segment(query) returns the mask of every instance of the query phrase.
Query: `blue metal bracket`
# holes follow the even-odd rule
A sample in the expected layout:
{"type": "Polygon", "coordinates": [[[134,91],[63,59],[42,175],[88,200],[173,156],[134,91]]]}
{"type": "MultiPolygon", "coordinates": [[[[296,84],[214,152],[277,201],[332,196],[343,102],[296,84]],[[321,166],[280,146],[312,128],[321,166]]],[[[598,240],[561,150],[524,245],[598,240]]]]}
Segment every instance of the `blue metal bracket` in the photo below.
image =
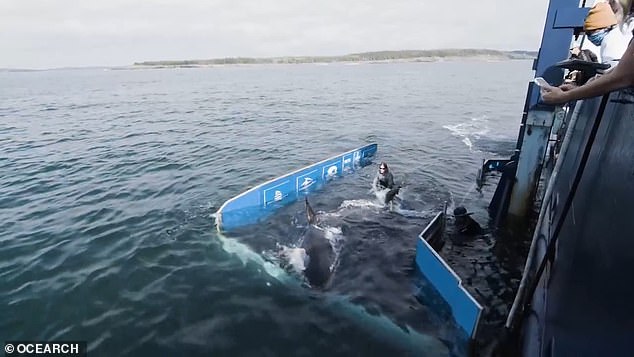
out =
{"type": "Polygon", "coordinates": [[[524,136],[523,149],[520,153],[517,167],[515,184],[513,185],[509,209],[509,213],[516,217],[525,217],[527,212],[530,208],[536,187],[538,183],[550,134],[553,121],[553,111],[532,110],[528,114],[526,124],[527,131],[524,136]]]}
{"type": "Polygon", "coordinates": [[[508,163],[512,161],[512,159],[487,159],[489,160],[483,161],[482,165],[478,172],[476,179],[477,188],[480,190],[484,184],[487,173],[495,171],[503,172],[505,167],[508,163]]]}
{"type": "Polygon", "coordinates": [[[586,17],[589,11],[589,8],[580,8],[577,7],[573,8],[564,8],[556,10],[555,20],[553,26],[554,29],[575,28],[581,28],[586,17]]]}

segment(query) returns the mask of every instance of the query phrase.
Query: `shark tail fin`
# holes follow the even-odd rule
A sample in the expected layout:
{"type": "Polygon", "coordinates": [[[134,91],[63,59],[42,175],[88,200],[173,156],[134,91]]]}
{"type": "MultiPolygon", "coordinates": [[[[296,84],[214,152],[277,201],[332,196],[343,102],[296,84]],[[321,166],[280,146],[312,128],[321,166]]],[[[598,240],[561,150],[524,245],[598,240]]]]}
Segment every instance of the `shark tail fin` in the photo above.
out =
{"type": "Polygon", "coordinates": [[[316,222],[316,215],[314,211],[310,205],[307,197],[305,197],[305,203],[307,219],[309,224],[315,224],[316,222]]]}

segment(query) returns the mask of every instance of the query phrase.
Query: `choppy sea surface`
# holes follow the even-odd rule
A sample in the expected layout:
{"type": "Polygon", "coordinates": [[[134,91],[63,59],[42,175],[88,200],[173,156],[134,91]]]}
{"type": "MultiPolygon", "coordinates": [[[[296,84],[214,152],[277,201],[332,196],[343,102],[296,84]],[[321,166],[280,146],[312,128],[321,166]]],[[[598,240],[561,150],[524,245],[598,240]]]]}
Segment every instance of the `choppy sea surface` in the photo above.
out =
{"type": "Polygon", "coordinates": [[[474,188],[476,172],[483,158],[510,156],[516,139],[527,85],[532,76],[531,61],[464,61],[425,63],[235,66],[196,69],[120,70],[87,69],[0,73],[0,340],[85,340],[93,356],[208,355],[264,356],[371,355],[466,355],[459,331],[434,294],[422,294],[426,284],[413,269],[416,236],[445,204],[466,206],[489,233],[471,241],[447,241],[441,252],[463,279],[464,284],[487,309],[479,334],[482,341],[494,336],[511,301],[523,262],[515,241],[488,228],[487,206],[495,185],[492,179],[479,194],[474,188]],[[288,206],[264,222],[224,236],[215,231],[214,214],[224,201],[255,185],[298,168],[369,143],[378,143],[376,162],[387,161],[401,186],[402,207],[396,212],[383,209],[369,190],[377,165],[368,166],[321,189],[311,197],[311,205],[329,221],[338,261],[330,285],[324,290],[311,289],[283,263],[279,247],[294,247],[306,227],[302,201],[288,206]]]}

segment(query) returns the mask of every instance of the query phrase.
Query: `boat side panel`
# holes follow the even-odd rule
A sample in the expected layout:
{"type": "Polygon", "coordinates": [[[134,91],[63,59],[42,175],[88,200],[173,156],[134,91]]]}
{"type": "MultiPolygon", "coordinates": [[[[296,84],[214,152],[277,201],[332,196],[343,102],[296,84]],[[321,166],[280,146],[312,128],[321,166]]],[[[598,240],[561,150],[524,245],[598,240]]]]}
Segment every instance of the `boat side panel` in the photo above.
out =
{"type": "Polygon", "coordinates": [[[424,238],[428,236],[428,232],[435,230],[437,225],[441,224],[443,214],[440,212],[418,237],[416,249],[416,265],[419,270],[432,284],[451,308],[452,315],[457,323],[471,338],[475,337],[480,316],[482,311],[482,307],[463,287],[460,278],[424,238]]]}
{"type": "MultiPolygon", "coordinates": [[[[570,210],[563,216],[561,209],[554,216],[565,220],[558,241],[556,258],[546,279],[548,299],[545,314],[545,348],[549,348],[555,355],[596,355],[623,356],[632,354],[632,332],[634,328],[634,287],[631,283],[634,258],[634,199],[634,147],[631,140],[634,135],[634,96],[630,89],[611,94],[604,112],[598,114],[602,118],[570,210]]],[[[568,196],[569,186],[577,172],[578,165],[572,165],[570,169],[560,173],[561,181],[557,193],[563,197],[568,196]]],[[[577,163],[583,151],[583,146],[577,151],[569,151],[569,155],[562,159],[577,163]]],[[[588,124],[597,119],[591,117],[588,124]]],[[[582,141],[585,147],[587,136],[582,141]]],[[[563,199],[558,205],[563,207],[563,199]]]]}

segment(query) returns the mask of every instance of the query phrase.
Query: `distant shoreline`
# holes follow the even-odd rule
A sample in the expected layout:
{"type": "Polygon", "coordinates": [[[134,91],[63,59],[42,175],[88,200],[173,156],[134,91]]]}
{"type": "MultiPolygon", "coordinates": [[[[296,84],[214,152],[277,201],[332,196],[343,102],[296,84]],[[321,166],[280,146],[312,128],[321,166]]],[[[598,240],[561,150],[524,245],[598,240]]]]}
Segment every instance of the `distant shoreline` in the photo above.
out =
{"type": "Polygon", "coordinates": [[[504,60],[523,60],[536,58],[538,52],[521,50],[513,51],[506,51],[483,49],[440,49],[438,50],[420,50],[384,51],[357,53],[339,56],[291,56],[260,58],[246,57],[232,57],[197,60],[167,60],[134,62],[133,68],[195,68],[228,65],[274,64],[318,64],[341,63],[382,63],[405,62],[431,62],[466,59],[503,61],[504,60]]]}
{"type": "Polygon", "coordinates": [[[437,49],[431,50],[381,51],[357,53],[338,56],[287,56],[262,58],[248,57],[232,57],[196,60],[164,60],[136,62],[132,65],[116,66],[101,66],[67,67],[34,69],[20,68],[0,68],[0,72],[33,72],[53,70],[71,70],[92,69],[115,70],[177,68],[202,68],[241,65],[315,64],[320,65],[334,64],[338,63],[351,65],[358,64],[419,63],[446,61],[471,60],[492,61],[525,60],[537,58],[537,51],[529,51],[523,50],[507,51],[483,49],[437,49]]]}

